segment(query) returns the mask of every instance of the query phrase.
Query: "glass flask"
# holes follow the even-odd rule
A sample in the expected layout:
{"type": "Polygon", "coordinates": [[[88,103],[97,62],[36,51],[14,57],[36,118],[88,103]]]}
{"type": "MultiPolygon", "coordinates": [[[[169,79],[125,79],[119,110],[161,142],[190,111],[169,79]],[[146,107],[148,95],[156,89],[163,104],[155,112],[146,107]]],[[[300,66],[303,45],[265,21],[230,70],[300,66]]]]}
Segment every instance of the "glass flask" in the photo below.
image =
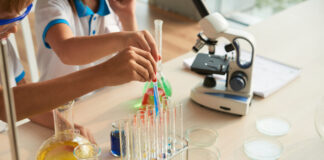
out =
{"type": "Polygon", "coordinates": [[[60,106],[54,110],[53,110],[55,134],[44,142],[43,143],[38,151],[36,160],[54,160],[58,159],[63,160],[76,160],[76,159],[73,154],[73,151],[76,146],[83,144],[90,144],[90,143],[86,138],[82,137],[79,133],[74,130],[73,116],[72,111],[72,107],[74,103],[74,101],[72,101],[67,104],[60,106]]]}
{"type": "MultiPolygon", "coordinates": [[[[156,72],[158,88],[159,95],[160,100],[165,96],[171,97],[172,95],[172,89],[170,84],[168,80],[167,80],[162,72],[162,59],[158,61],[157,66],[157,74],[156,72]]],[[[154,105],[154,97],[153,86],[153,82],[146,82],[145,87],[144,85],[143,93],[142,106],[150,105],[154,105]]],[[[162,27],[163,21],[161,20],[156,20],[154,21],[155,27],[155,40],[157,45],[158,51],[161,57],[162,57],[162,27]]]]}

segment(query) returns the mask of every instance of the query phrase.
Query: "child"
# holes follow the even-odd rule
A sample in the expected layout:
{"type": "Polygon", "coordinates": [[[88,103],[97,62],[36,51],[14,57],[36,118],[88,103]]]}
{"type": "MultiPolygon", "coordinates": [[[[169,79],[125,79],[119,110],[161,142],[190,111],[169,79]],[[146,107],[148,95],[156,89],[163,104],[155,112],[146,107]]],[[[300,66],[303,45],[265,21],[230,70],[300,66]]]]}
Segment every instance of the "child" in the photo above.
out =
{"type": "MultiPolygon", "coordinates": [[[[36,6],[36,17],[38,45],[39,50],[38,59],[38,63],[41,74],[40,80],[46,80],[70,73],[89,66],[100,63],[102,59],[109,59],[115,53],[130,46],[152,53],[156,61],[158,58],[156,46],[153,37],[146,31],[136,31],[135,6],[135,0],[109,0],[109,6],[107,0],[38,0],[36,6]]],[[[146,75],[152,75],[151,79],[155,78],[153,69],[149,67],[149,73],[143,73],[146,75]]],[[[122,67],[123,62],[113,67],[115,68],[122,67]]],[[[142,63],[149,63],[149,61],[143,59],[142,63]]]]}
{"type": "MultiPolygon", "coordinates": [[[[95,66],[70,74],[50,80],[37,83],[34,83],[19,85],[13,88],[15,99],[17,119],[20,120],[39,113],[43,113],[51,110],[58,106],[65,104],[69,101],[89,92],[102,87],[122,84],[133,80],[142,81],[142,82],[151,80],[152,75],[142,76],[145,73],[149,73],[148,68],[152,68],[156,72],[156,63],[150,53],[134,48],[129,47],[119,52],[119,54],[108,61],[102,63],[102,64],[95,66]],[[112,68],[121,63],[125,64],[117,68],[112,68]],[[143,64],[142,59],[149,61],[150,63],[143,64]]],[[[0,40],[6,39],[10,33],[15,33],[17,30],[16,24],[26,16],[32,7],[31,0],[0,0],[0,40]]],[[[23,76],[24,75],[21,63],[20,62],[11,46],[11,42],[7,40],[9,47],[10,74],[16,76],[12,76],[10,81],[19,83],[23,76]]],[[[4,102],[2,88],[0,88],[0,119],[5,121],[5,115],[4,102]]],[[[80,125],[79,127],[86,137],[88,134],[80,125]]],[[[91,140],[91,136],[87,137],[91,140]]]]}

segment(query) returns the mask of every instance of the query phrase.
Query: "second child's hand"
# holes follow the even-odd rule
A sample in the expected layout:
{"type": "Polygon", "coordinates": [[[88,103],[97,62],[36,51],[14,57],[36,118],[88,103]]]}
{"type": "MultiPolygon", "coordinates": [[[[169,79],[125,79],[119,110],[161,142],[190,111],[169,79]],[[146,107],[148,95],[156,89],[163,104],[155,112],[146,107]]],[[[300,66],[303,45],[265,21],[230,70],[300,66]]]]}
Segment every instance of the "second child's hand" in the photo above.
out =
{"type": "Polygon", "coordinates": [[[129,16],[131,14],[135,14],[135,10],[136,6],[135,7],[136,0],[109,0],[109,3],[111,7],[118,16],[129,16]]]}
{"type": "Polygon", "coordinates": [[[135,6],[136,1],[134,0],[109,0],[109,2],[110,6],[119,18],[120,21],[123,29],[121,30],[126,31],[136,31],[137,29],[137,22],[135,12],[136,4],[135,6]]]}

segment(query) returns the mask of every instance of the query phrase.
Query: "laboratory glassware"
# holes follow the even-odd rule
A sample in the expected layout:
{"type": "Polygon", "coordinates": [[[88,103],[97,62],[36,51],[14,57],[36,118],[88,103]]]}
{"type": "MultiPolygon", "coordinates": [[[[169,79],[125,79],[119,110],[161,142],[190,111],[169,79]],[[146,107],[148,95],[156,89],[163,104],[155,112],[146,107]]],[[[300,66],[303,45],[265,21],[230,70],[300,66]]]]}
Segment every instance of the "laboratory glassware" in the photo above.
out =
{"type": "Polygon", "coordinates": [[[187,141],[183,137],[183,133],[180,131],[183,130],[183,117],[182,104],[171,105],[171,100],[166,97],[164,97],[158,112],[156,112],[156,107],[152,105],[145,106],[145,109],[139,110],[134,114],[129,116],[129,118],[122,123],[127,125],[119,125],[118,131],[124,133],[119,135],[119,140],[120,144],[119,146],[121,151],[120,156],[121,159],[130,160],[170,160],[176,157],[182,160],[186,157],[184,151],[187,149],[188,145],[187,141]]]}
{"type": "MultiPolygon", "coordinates": [[[[158,91],[160,99],[164,96],[172,96],[172,90],[171,86],[169,82],[165,77],[162,71],[162,59],[161,60],[159,60],[157,66],[157,70],[158,70],[156,74],[157,78],[157,82],[158,91]]],[[[144,91],[142,102],[142,106],[150,105],[154,104],[153,93],[154,95],[153,89],[154,83],[152,82],[146,82],[144,86],[143,93],[144,91]]],[[[155,30],[155,40],[157,45],[158,51],[160,55],[162,58],[162,33],[162,29],[163,21],[158,19],[156,20],[154,20],[155,30]]]]}
{"type": "Polygon", "coordinates": [[[15,123],[16,125],[16,115],[14,99],[13,91],[11,87],[10,86],[8,63],[9,63],[8,58],[9,53],[7,40],[3,39],[4,40],[0,40],[0,63],[1,77],[1,81],[3,89],[3,95],[4,103],[8,125],[9,129],[8,132],[10,143],[11,153],[12,159],[16,160],[20,160],[19,153],[18,141],[17,132],[18,132],[15,123]]]}
{"type": "Polygon", "coordinates": [[[100,160],[101,150],[101,148],[95,144],[81,144],[74,148],[73,154],[77,160],[100,160]]]}
{"type": "Polygon", "coordinates": [[[268,137],[262,136],[258,136],[249,138],[247,140],[246,139],[243,146],[244,152],[249,158],[254,159],[270,160],[271,159],[272,160],[279,159],[283,151],[283,145],[276,139],[272,137],[266,136],[268,137]]]}
{"type": "Polygon", "coordinates": [[[76,159],[73,154],[73,151],[76,146],[83,144],[90,144],[90,142],[89,141],[74,130],[74,126],[72,112],[72,107],[74,103],[74,101],[70,101],[70,102],[64,105],[60,106],[54,110],[53,109],[54,120],[54,124],[55,134],[44,142],[43,143],[39,149],[37,155],[37,160],[63,159],[69,159],[74,160],[76,159]]]}
{"type": "Polygon", "coordinates": [[[274,115],[266,115],[268,116],[264,116],[257,118],[256,123],[256,129],[261,133],[265,135],[272,136],[281,136],[286,135],[289,131],[291,127],[291,125],[289,122],[289,121],[282,117],[274,115]]]}
{"type": "Polygon", "coordinates": [[[123,159],[125,159],[131,155],[129,155],[130,153],[129,148],[125,148],[131,145],[127,143],[129,143],[132,142],[128,139],[130,138],[129,135],[130,122],[126,119],[120,119],[122,120],[118,120],[112,123],[112,129],[110,133],[111,145],[111,149],[110,151],[112,155],[116,157],[120,157],[123,159]]]}
{"type": "Polygon", "coordinates": [[[217,132],[215,130],[207,128],[196,127],[192,127],[192,128],[187,129],[185,134],[185,138],[186,138],[190,147],[209,147],[215,144],[216,140],[218,136],[217,132]]]}

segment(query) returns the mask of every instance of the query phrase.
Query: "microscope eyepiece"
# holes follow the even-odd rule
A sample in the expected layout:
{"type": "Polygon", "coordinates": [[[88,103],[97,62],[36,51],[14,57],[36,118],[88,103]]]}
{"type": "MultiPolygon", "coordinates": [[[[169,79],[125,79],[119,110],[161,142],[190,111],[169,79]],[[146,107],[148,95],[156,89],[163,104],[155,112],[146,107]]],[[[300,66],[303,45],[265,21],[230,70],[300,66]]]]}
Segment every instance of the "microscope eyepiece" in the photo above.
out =
{"type": "Polygon", "coordinates": [[[207,8],[202,0],[193,0],[194,3],[201,17],[202,18],[203,18],[208,15],[210,14],[207,8]]]}

